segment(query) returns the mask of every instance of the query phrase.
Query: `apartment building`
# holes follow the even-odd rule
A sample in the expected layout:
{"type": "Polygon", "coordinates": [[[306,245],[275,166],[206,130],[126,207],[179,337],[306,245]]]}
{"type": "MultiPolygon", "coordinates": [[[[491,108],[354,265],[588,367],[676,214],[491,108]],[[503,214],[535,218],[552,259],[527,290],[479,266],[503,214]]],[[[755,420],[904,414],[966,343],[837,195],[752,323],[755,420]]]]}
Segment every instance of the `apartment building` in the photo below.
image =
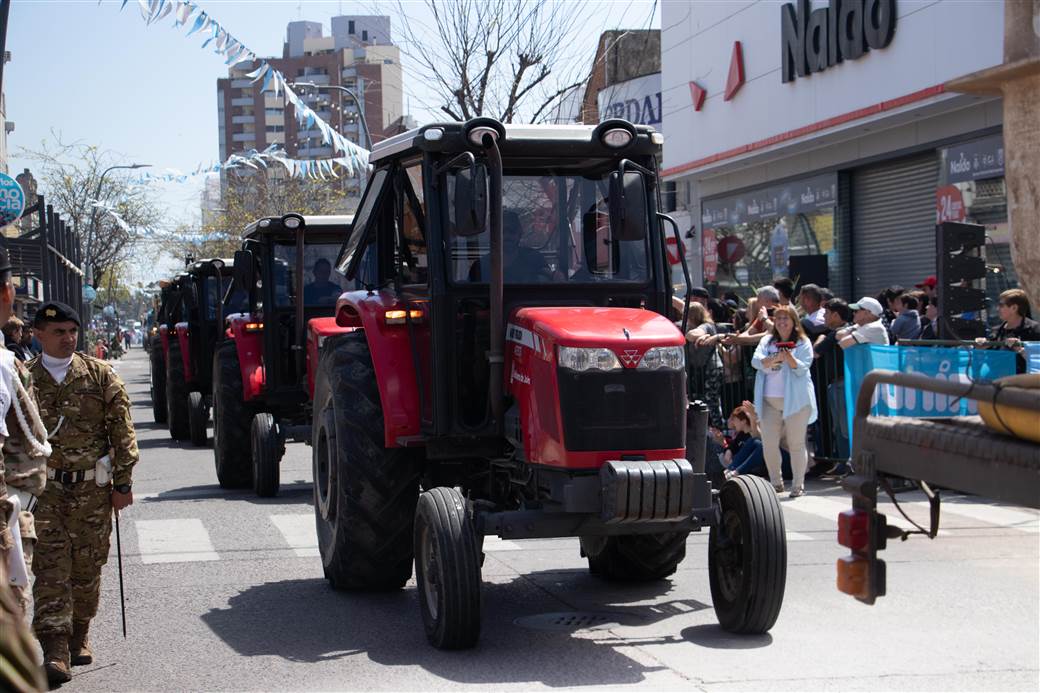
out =
{"type": "MultiPolygon", "coordinates": [[[[359,103],[368,125],[372,142],[377,142],[395,132],[403,116],[402,74],[399,48],[391,43],[390,18],[386,16],[338,16],[331,19],[331,35],[325,36],[322,22],[296,21],[288,23],[282,57],[266,59],[291,82],[301,83],[294,89],[318,115],[347,138],[367,148],[368,142],[358,110],[359,103]],[[357,96],[357,104],[349,95],[329,86],[343,86],[357,96]]],[[[217,93],[220,160],[226,160],[231,154],[263,149],[272,144],[281,144],[290,158],[321,159],[335,156],[332,147],[323,143],[318,128],[300,129],[291,106],[286,105],[282,96],[261,93],[262,81],[254,82],[245,75],[257,68],[258,63],[243,63],[229,70],[228,77],[217,80],[217,93]]]]}

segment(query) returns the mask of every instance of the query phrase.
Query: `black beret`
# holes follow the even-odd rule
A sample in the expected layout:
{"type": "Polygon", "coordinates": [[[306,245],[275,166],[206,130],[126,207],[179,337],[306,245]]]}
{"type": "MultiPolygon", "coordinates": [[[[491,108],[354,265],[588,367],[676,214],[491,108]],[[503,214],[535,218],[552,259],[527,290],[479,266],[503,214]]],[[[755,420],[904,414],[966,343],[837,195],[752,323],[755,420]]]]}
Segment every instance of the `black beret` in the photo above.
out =
{"type": "Polygon", "coordinates": [[[38,308],[34,318],[33,325],[37,327],[49,322],[74,322],[77,326],[81,326],[80,316],[73,308],[62,302],[53,301],[45,303],[38,308]]]}
{"type": "Polygon", "coordinates": [[[699,287],[694,287],[689,291],[689,295],[698,297],[707,298],[711,297],[709,292],[705,288],[697,286],[699,287]]]}

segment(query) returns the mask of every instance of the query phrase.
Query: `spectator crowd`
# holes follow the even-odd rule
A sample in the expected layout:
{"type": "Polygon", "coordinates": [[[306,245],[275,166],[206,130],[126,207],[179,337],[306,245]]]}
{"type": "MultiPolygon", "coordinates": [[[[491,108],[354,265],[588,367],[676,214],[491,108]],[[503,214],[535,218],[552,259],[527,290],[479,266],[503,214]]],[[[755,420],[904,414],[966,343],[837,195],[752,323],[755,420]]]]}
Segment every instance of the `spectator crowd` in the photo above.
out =
{"type": "MultiPolygon", "coordinates": [[[[710,428],[708,470],[716,482],[741,474],[766,474],[778,493],[787,491],[785,481],[791,480],[790,496],[795,499],[805,493],[804,479],[810,475],[838,481],[851,471],[849,434],[844,389],[844,351],[862,344],[891,345],[908,342],[925,346],[940,336],[936,277],[932,275],[911,289],[893,285],[874,297],[867,296],[850,303],[817,284],[803,284],[796,292],[793,280],[784,277],[760,289],[745,303],[732,291],[715,298],[705,288],[693,288],[689,296],[687,330],[690,397],[708,404],[710,428]]],[[[1000,294],[997,309],[1001,324],[967,348],[1001,348],[1017,352],[1019,371],[1025,370],[1024,341],[1040,341],[1040,326],[1034,319],[1025,291],[1010,289],[1000,294]]],[[[683,313],[683,299],[672,299],[677,318],[683,313]]]]}

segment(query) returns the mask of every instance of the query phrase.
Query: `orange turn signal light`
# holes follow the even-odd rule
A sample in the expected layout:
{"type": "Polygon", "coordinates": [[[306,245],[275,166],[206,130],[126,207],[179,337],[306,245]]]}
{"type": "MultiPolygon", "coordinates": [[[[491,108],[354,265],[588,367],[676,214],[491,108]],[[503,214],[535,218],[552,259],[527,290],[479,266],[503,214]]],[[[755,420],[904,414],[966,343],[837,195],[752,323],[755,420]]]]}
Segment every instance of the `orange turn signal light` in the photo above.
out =
{"type": "Polygon", "coordinates": [[[836,566],[837,570],[837,588],[843,593],[860,598],[868,598],[870,589],[870,561],[866,558],[853,553],[838,559],[836,566]]]}
{"type": "Polygon", "coordinates": [[[392,325],[405,324],[408,319],[414,322],[418,322],[422,320],[424,311],[416,309],[407,310],[399,309],[385,311],[384,318],[387,325],[392,325]]]}
{"type": "Polygon", "coordinates": [[[264,323],[260,322],[249,322],[244,325],[244,330],[247,332],[255,332],[262,331],[264,327],[264,323]]]}

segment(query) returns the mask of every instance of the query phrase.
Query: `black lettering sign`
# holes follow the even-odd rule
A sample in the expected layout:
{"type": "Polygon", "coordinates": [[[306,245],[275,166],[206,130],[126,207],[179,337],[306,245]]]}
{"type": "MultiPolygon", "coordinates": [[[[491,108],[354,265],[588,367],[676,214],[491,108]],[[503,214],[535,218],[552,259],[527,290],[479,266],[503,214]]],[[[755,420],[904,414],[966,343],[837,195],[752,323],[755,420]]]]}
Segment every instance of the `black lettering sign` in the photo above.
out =
{"type": "Polygon", "coordinates": [[[896,25],[896,0],[830,0],[829,6],[811,10],[810,0],[797,0],[781,6],[781,46],[782,82],[786,83],[815,72],[821,72],[846,60],[858,59],[871,49],[881,49],[887,47],[893,39],[896,25]]]}

